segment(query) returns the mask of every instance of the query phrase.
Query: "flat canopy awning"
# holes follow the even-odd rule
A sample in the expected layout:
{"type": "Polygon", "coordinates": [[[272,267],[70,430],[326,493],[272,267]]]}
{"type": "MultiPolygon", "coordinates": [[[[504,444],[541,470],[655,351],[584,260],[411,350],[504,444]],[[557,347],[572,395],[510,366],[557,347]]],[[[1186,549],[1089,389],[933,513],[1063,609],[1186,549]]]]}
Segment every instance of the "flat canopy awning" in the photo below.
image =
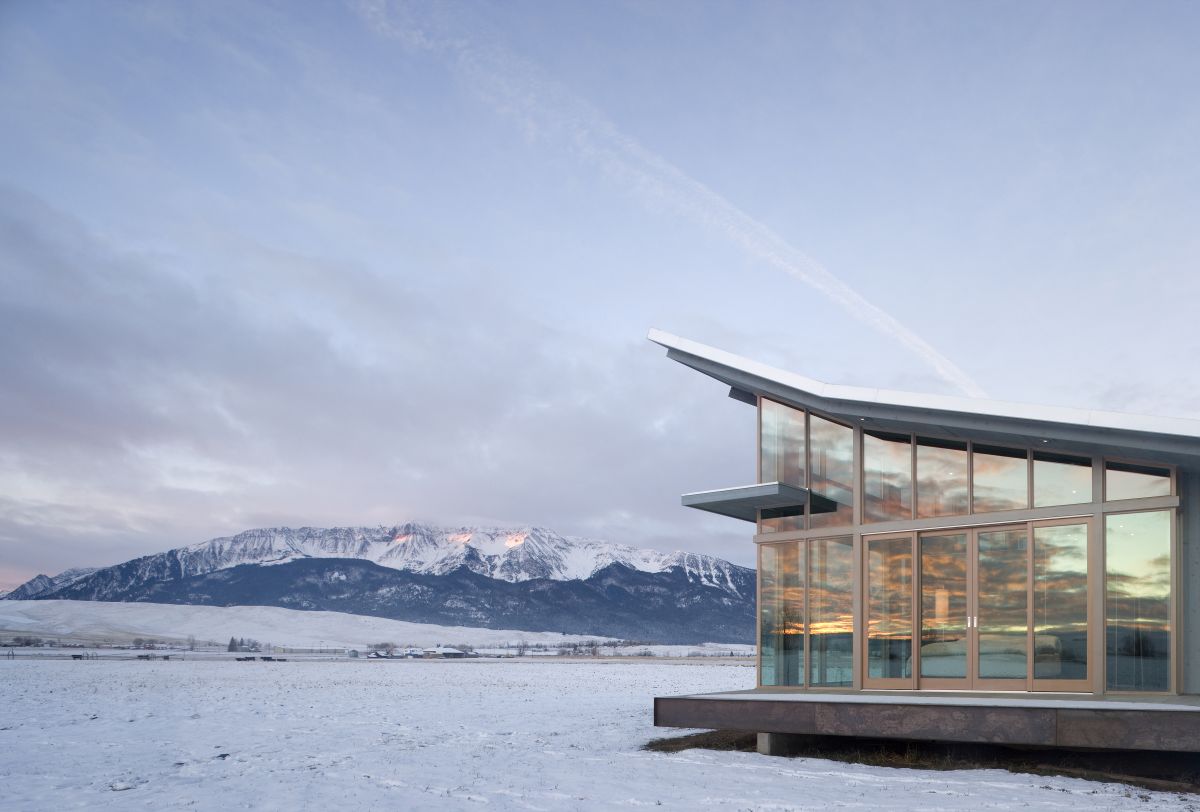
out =
{"type": "Polygon", "coordinates": [[[799,515],[811,498],[811,511],[817,513],[832,512],[838,508],[836,503],[822,496],[810,494],[808,489],[777,482],[684,494],[681,498],[682,505],[750,522],[758,522],[758,511],[779,511],[778,515],[799,515]]]}

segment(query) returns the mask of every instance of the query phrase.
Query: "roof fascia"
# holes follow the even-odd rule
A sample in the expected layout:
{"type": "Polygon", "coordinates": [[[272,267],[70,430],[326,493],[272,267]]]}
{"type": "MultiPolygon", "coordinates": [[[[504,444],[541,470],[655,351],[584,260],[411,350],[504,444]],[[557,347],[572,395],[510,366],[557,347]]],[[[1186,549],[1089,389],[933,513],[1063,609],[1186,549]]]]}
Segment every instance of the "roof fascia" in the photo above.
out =
{"type": "Polygon", "coordinates": [[[1147,453],[1168,457],[1177,462],[1195,465],[1200,455],[1200,421],[1051,407],[833,385],[777,369],[653,329],[648,338],[666,349],[668,358],[735,388],[853,421],[928,426],[931,432],[968,436],[981,433],[1054,440],[1130,454],[1147,453]],[[1156,430],[1141,428],[1142,424],[1152,425],[1156,430]]]}

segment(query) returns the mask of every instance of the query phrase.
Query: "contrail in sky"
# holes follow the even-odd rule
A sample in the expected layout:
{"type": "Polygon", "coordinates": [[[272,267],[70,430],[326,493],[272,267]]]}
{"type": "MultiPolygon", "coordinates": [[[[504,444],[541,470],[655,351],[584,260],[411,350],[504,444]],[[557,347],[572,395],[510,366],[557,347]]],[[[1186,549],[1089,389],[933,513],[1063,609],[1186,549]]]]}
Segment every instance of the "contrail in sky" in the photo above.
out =
{"type": "Polygon", "coordinates": [[[984,390],[956,365],[918,335],[829,272],[826,268],[714,191],[621,132],[604,114],[532,65],[499,45],[473,40],[452,30],[441,16],[450,6],[434,5],[415,8],[404,2],[388,3],[384,0],[361,0],[355,7],[377,33],[396,39],[409,48],[434,53],[449,61],[489,105],[516,121],[531,137],[564,139],[580,155],[645,198],[667,206],[722,233],[750,255],[816,288],[858,319],[910,349],[935,370],[938,375],[971,397],[986,397],[984,390]]]}

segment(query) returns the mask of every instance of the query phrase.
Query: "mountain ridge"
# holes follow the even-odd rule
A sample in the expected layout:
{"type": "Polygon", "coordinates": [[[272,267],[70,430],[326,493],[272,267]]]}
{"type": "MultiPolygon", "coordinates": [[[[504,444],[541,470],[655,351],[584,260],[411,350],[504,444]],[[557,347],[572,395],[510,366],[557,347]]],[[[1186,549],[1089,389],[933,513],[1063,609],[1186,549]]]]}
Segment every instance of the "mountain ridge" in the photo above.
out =
{"type": "Polygon", "coordinates": [[[88,571],[72,569],[53,577],[38,575],[5,598],[175,603],[201,605],[258,605],[348,612],[417,622],[590,634],[668,642],[710,641],[718,629],[729,640],[750,640],[754,632],[755,571],[712,556],[681,552],[666,553],[591,539],[563,536],[545,528],[445,527],[409,522],[388,527],[258,528],[88,571]]]}

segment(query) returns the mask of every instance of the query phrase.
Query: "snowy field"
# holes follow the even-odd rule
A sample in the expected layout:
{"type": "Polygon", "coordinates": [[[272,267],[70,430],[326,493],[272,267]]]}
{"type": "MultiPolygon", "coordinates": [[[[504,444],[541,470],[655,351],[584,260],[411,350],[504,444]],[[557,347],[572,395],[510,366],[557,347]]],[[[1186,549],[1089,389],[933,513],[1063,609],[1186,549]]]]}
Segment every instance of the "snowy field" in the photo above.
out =
{"type": "MultiPolygon", "coordinates": [[[[279,647],[339,648],[365,650],[372,644],[391,641],[400,647],[467,646],[484,655],[513,656],[522,645],[529,655],[558,654],[560,647],[576,644],[613,642],[611,638],[542,632],[440,626],[343,613],[251,606],[219,607],[163,604],[46,600],[0,601],[0,640],[6,641],[18,635],[30,635],[50,640],[94,646],[101,644],[126,644],[137,638],[150,638],[182,646],[193,636],[199,645],[224,648],[230,637],[250,638],[279,647]]],[[[600,645],[597,652],[604,656],[753,656],[756,648],[750,644],[707,643],[692,645],[600,645]]],[[[24,655],[49,653],[40,649],[18,651],[24,655]]]]}
{"type": "Polygon", "coordinates": [[[747,753],[692,751],[666,755],[639,750],[652,737],[672,734],[650,725],[653,695],[739,689],[753,683],[753,669],[745,665],[652,660],[596,663],[523,661],[295,662],[285,663],[0,661],[0,807],[6,810],[117,809],[439,810],[444,809],[585,810],[592,809],[904,809],[919,810],[1058,809],[1200,809],[1195,798],[1070,779],[1010,774],[994,770],[941,772],[866,767],[809,759],[781,759],[747,753]]]}
{"type": "Polygon", "coordinates": [[[531,632],[419,624],[362,615],[320,611],[303,611],[261,606],[216,607],[161,604],[47,600],[0,601],[0,638],[29,633],[40,637],[97,643],[102,641],[127,642],[138,636],[182,643],[191,635],[199,641],[225,645],[230,637],[246,637],[280,646],[365,648],[373,643],[385,642],[422,647],[468,643],[478,646],[516,645],[518,641],[553,646],[569,643],[608,639],[546,632],[531,632]]]}

